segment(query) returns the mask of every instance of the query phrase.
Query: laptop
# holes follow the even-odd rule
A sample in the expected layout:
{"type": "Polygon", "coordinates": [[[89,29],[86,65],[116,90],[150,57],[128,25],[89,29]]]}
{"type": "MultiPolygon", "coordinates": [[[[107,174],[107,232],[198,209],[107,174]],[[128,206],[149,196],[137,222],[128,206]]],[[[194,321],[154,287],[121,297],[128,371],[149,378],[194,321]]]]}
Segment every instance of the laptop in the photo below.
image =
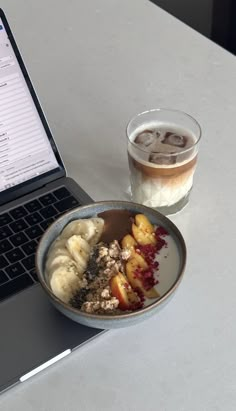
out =
{"type": "Polygon", "coordinates": [[[75,349],[104,331],[83,326],[73,322],[55,310],[48,300],[38,283],[34,265],[35,251],[39,240],[46,229],[55,219],[72,208],[93,202],[77,183],[67,176],[63,163],[15,41],[3,11],[0,9],[0,331],[0,392],[13,385],[26,380],[51,364],[71,353],[75,349]]]}

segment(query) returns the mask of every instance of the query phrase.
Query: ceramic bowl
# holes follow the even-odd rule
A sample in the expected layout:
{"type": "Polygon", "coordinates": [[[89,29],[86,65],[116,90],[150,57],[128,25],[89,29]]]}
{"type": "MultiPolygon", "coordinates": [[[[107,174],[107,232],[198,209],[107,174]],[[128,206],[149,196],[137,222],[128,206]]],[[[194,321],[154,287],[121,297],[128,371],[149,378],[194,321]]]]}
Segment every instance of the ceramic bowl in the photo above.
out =
{"type": "Polygon", "coordinates": [[[125,327],[136,324],[144,320],[157,313],[173,296],[179,285],[183,276],[186,263],[186,248],[184,240],[181,234],[177,228],[167,217],[152,209],[135,203],[123,201],[103,201],[79,207],[63,215],[49,227],[42,237],[37,249],[36,256],[36,267],[39,280],[45,292],[52,303],[59,311],[72,320],[84,325],[101,329],[107,329],[125,327]],[[144,307],[136,311],[113,315],[88,314],[65,303],[56,297],[51,290],[48,279],[45,273],[45,263],[48,251],[51,244],[56,239],[67,224],[73,220],[94,217],[102,211],[113,210],[128,210],[136,214],[141,213],[145,214],[153,224],[164,227],[169,234],[166,238],[168,245],[158,256],[159,265],[159,283],[157,286],[160,298],[147,300],[144,307]]]}

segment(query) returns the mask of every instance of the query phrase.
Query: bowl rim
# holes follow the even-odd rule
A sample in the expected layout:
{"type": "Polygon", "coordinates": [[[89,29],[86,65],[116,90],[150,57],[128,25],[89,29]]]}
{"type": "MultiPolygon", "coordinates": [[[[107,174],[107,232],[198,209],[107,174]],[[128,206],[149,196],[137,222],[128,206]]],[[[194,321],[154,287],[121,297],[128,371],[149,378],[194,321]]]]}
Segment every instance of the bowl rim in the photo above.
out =
{"type": "Polygon", "coordinates": [[[40,283],[44,290],[56,304],[62,306],[65,310],[69,310],[73,314],[78,315],[91,320],[103,320],[101,321],[122,320],[138,317],[154,309],[166,301],[176,290],[182,280],[186,268],[187,252],[185,241],[180,231],[172,221],[158,211],[146,206],[134,202],[118,200],[105,200],[77,207],[67,212],[53,222],[46,230],[40,240],[37,247],[35,257],[35,265],[38,278],[40,283]],[[100,205],[111,205],[111,209],[114,204],[140,207],[148,212],[151,211],[159,216],[161,220],[167,220],[179,241],[182,251],[182,263],[179,274],[177,278],[168,291],[157,300],[147,306],[135,311],[129,312],[122,314],[117,314],[111,315],[107,314],[92,314],[84,312],[73,307],[56,297],[48,285],[44,277],[40,272],[38,261],[38,256],[41,245],[43,242],[45,237],[55,226],[67,216],[79,210],[87,209],[96,207],[100,205]]]}

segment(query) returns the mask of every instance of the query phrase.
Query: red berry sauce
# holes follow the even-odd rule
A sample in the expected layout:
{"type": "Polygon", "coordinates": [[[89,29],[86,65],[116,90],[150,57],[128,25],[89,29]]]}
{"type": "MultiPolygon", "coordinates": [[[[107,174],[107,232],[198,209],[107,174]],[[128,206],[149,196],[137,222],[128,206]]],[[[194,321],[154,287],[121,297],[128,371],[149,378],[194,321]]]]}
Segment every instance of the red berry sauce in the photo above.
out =
{"type": "Polygon", "coordinates": [[[143,255],[145,260],[149,267],[145,270],[141,269],[143,268],[138,267],[135,272],[135,276],[141,280],[144,288],[148,291],[155,285],[159,283],[158,279],[154,278],[154,274],[159,268],[159,263],[155,259],[156,256],[160,251],[163,247],[167,247],[167,243],[162,237],[168,236],[168,232],[162,227],[160,226],[155,229],[155,236],[157,240],[157,244],[155,245],[150,244],[144,245],[138,245],[136,248],[136,252],[143,255]]]}

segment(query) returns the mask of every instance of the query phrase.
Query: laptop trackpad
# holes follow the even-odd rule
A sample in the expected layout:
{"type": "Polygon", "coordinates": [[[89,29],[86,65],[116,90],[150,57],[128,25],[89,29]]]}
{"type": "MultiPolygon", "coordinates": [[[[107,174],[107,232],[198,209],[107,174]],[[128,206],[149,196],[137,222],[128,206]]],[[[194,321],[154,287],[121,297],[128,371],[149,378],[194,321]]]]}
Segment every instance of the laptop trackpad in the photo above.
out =
{"type": "Polygon", "coordinates": [[[104,331],[82,326],[66,318],[55,309],[48,300],[40,286],[37,285],[0,304],[0,325],[1,329],[0,348],[0,389],[13,384],[23,375],[36,368],[68,349],[73,349],[104,331]]]}

